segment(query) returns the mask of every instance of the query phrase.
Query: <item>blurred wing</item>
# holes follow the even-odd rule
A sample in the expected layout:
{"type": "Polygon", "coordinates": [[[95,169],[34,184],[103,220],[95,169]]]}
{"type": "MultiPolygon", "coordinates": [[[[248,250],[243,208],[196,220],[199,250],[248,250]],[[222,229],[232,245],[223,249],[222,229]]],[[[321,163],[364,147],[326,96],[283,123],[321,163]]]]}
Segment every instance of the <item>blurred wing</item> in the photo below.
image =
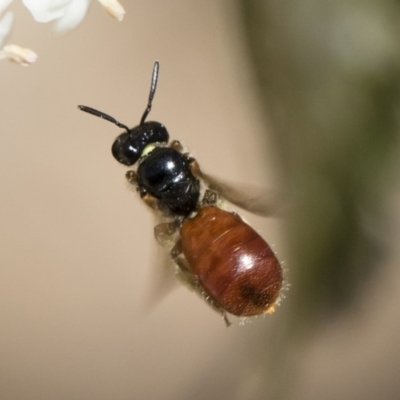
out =
{"type": "Polygon", "coordinates": [[[167,251],[156,243],[157,251],[154,252],[154,260],[151,266],[147,284],[146,297],[145,299],[146,305],[149,309],[153,309],[155,307],[176,288],[179,287],[179,281],[175,275],[174,268],[175,270],[175,265],[167,251]]]}
{"type": "MultiPolygon", "coordinates": [[[[176,276],[175,272],[176,270],[176,266],[171,257],[170,254],[171,249],[174,243],[173,237],[171,237],[171,242],[161,245],[154,237],[154,250],[152,253],[150,271],[147,284],[145,299],[146,305],[149,309],[152,309],[177,287],[179,286],[179,281],[176,276]]],[[[162,217],[156,215],[154,227],[161,223],[166,222],[162,217]]]]}
{"type": "Polygon", "coordinates": [[[223,182],[214,176],[202,173],[202,178],[208,185],[210,189],[214,190],[229,202],[243,209],[260,216],[267,217],[276,216],[280,214],[285,205],[281,198],[273,191],[246,184],[241,185],[223,182]]]}

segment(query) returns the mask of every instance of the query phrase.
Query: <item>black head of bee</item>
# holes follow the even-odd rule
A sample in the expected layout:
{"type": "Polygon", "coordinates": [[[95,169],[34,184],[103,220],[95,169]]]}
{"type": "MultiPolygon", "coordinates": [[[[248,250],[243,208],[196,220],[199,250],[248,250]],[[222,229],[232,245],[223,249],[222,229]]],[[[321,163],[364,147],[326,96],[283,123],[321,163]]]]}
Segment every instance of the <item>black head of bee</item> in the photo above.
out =
{"type": "Polygon", "coordinates": [[[169,139],[169,135],[165,126],[158,122],[153,121],[145,122],[147,116],[151,110],[153,97],[155,93],[158,76],[159,64],[157,61],[154,66],[151,85],[149,98],[147,107],[142,117],[139,125],[131,129],[114,118],[98,110],[82,105],[78,106],[79,109],[109,121],[126,130],[126,131],[117,137],[112,146],[112,154],[117,161],[127,166],[132,166],[139,160],[147,146],[154,143],[168,143],[169,139]]]}
{"type": "Polygon", "coordinates": [[[169,139],[169,135],[165,126],[158,122],[150,121],[131,129],[117,137],[112,146],[112,153],[115,159],[122,164],[129,166],[137,163],[147,145],[154,143],[168,143],[169,139]]]}

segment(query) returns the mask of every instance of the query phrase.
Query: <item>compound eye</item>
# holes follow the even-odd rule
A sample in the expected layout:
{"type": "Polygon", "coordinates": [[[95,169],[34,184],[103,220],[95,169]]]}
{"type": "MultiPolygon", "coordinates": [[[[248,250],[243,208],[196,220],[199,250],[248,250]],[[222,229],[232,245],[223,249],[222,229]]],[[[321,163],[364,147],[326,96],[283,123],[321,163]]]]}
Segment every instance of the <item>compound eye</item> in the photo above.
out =
{"type": "Polygon", "coordinates": [[[127,165],[125,166],[130,166],[136,163],[139,158],[141,154],[141,149],[139,149],[137,145],[138,145],[137,141],[133,135],[128,133],[124,133],[117,137],[112,147],[112,153],[115,159],[122,164],[127,165]]]}
{"type": "Polygon", "coordinates": [[[168,143],[169,139],[169,135],[167,130],[165,126],[158,122],[154,121],[149,121],[140,126],[147,138],[145,139],[150,143],[160,142],[163,143],[168,143]]]}

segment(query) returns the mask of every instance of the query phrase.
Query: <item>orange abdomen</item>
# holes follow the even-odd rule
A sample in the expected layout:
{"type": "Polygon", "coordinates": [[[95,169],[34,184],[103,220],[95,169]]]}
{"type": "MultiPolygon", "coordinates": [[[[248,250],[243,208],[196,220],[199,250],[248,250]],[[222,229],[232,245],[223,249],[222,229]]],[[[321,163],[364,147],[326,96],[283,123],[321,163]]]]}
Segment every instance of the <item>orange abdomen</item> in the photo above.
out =
{"type": "Polygon", "coordinates": [[[208,206],[200,209],[198,213],[194,218],[185,220],[182,225],[181,232],[182,249],[192,271],[198,277],[201,284],[217,305],[232,314],[239,316],[251,316],[265,313],[277,300],[283,281],[282,270],[278,261],[270,247],[259,234],[236,215],[213,206],[208,206]]]}

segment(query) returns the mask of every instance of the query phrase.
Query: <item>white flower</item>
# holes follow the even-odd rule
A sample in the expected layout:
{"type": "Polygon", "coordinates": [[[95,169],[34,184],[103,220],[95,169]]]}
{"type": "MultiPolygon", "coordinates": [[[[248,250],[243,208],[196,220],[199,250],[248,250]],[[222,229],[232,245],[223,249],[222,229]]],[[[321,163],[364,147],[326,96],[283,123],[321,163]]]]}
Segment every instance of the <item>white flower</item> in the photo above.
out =
{"type": "Polygon", "coordinates": [[[9,34],[11,30],[13,24],[14,18],[14,16],[12,12],[8,11],[0,20],[0,48],[9,34]]]}
{"type": "Polygon", "coordinates": [[[82,21],[86,14],[90,1],[91,0],[23,0],[23,3],[32,14],[33,18],[38,22],[43,23],[47,23],[56,20],[55,29],[60,32],[65,32],[74,28],[82,21]]]}
{"type": "Polygon", "coordinates": [[[122,21],[123,17],[124,17],[125,11],[121,5],[117,0],[98,0],[102,5],[107,13],[111,16],[119,21],[122,21]]]}
{"type": "Polygon", "coordinates": [[[37,61],[37,54],[30,49],[21,47],[17,45],[6,45],[0,52],[0,59],[7,58],[23,66],[28,66],[33,63],[37,61]]]}
{"type": "MultiPolygon", "coordinates": [[[[87,12],[91,0],[22,0],[23,4],[27,7],[35,20],[41,23],[45,23],[55,21],[54,27],[57,32],[64,33],[73,29],[81,23],[87,12]]],[[[36,61],[37,55],[32,50],[16,45],[9,45],[2,48],[1,47],[10,33],[14,19],[13,13],[9,11],[1,17],[2,14],[12,2],[14,0],[0,0],[0,60],[7,58],[20,64],[26,66],[36,61]]],[[[125,12],[118,0],[98,0],[108,14],[119,21],[123,19],[125,12]]]]}
{"type": "MultiPolygon", "coordinates": [[[[6,46],[1,49],[1,47],[10,33],[14,20],[14,16],[12,12],[8,10],[0,20],[0,59],[9,59],[18,63],[23,66],[27,66],[36,61],[37,56],[32,50],[15,45],[10,45],[6,46]]],[[[12,0],[0,0],[0,15],[10,4],[12,0]]]]}
{"type": "MultiPolygon", "coordinates": [[[[64,33],[73,29],[81,23],[86,14],[91,0],[22,0],[24,5],[27,7],[32,14],[34,19],[39,22],[45,23],[56,20],[56,22],[54,27],[57,32],[64,33]]],[[[125,12],[120,3],[116,0],[99,0],[108,14],[121,21],[125,12]]]]}
{"type": "Polygon", "coordinates": [[[0,0],[0,14],[4,12],[6,8],[10,5],[13,0],[0,0]]]}

